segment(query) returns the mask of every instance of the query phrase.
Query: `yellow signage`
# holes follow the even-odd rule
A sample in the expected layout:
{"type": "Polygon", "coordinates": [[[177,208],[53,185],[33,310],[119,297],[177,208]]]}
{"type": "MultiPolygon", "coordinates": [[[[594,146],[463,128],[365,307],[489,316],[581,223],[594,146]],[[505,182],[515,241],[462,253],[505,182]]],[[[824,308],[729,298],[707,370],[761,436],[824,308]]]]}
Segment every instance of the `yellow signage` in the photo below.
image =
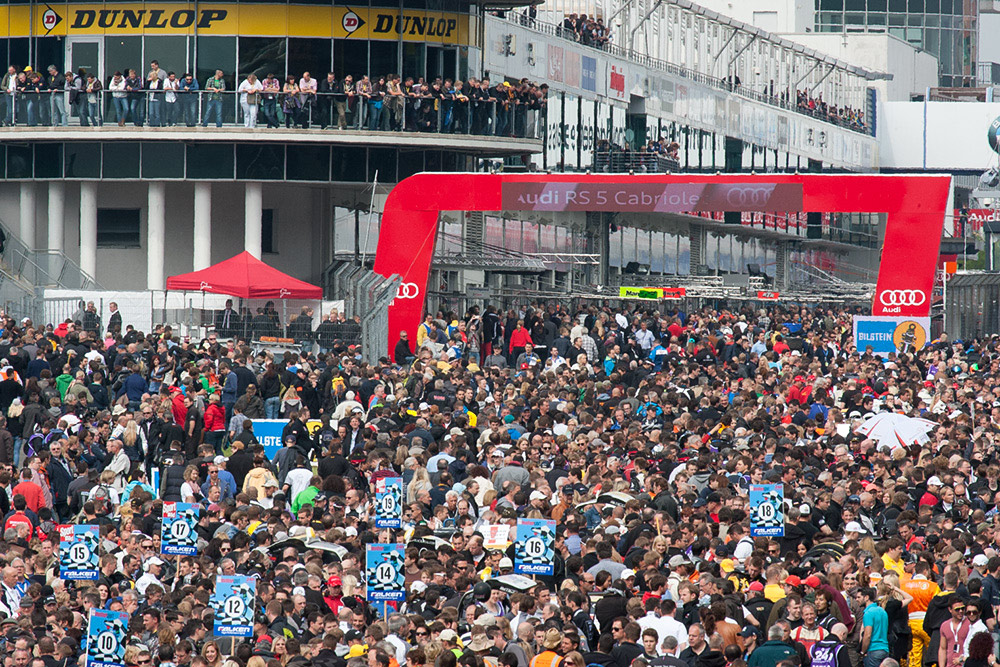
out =
{"type": "Polygon", "coordinates": [[[233,3],[208,4],[196,3],[80,4],[0,5],[0,37],[104,35],[214,35],[314,37],[384,40],[466,45],[476,36],[472,17],[465,14],[383,8],[358,8],[300,5],[237,4],[233,3]]]}
{"type": "Polygon", "coordinates": [[[655,300],[663,297],[663,292],[661,288],[649,287],[628,287],[622,286],[620,289],[620,298],[629,298],[648,299],[655,300]]]}

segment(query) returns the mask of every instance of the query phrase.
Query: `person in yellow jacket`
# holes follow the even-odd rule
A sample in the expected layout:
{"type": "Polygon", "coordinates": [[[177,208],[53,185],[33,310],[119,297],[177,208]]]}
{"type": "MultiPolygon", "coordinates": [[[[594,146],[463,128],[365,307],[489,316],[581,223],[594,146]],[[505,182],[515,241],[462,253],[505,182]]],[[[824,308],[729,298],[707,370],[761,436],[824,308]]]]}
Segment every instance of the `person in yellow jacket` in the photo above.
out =
{"type": "Polygon", "coordinates": [[[545,650],[538,654],[531,660],[530,667],[560,667],[563,659],[556,651],[560,647],[562,639],[562,634],[554,628],[549,628],[545,633],[542,644],[545,650]]]}
{"type": "Polygon", "coordinates": [[[930,642],[930,638],[922,628],[928,605],[932,598],[940,593],[941,589],[929,576],[931,572],[930,565],[925,561],[921,560],[916,563],[913,576],[900,584],[904,592],[913,598],[908,607],[908,621],[912,635],[912,642],[909,657],[909,665],[919,667],[922,663],[923,654],[930,642]]]}
{"type": "Polygon", "coordinates": [[[417,348],[419,349],[432,331],[432,326],[433,316],[429,313],[425,316],[425,320],[417,327],[417,348]]]}

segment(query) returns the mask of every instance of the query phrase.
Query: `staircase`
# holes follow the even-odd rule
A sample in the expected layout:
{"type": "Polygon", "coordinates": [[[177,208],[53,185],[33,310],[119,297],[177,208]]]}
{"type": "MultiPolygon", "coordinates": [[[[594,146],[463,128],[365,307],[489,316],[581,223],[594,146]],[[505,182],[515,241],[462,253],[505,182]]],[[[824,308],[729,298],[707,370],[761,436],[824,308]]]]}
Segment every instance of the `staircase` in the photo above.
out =
{"type": "Polygon", "coordinates": [[[83,272],[81,268],[61,250],[43,249],[31,249],[20,239],[4,221],[0,220],[0,246],[0,306],[6,314],[19,318],[28,317],[36,321],[41,314],[41,291],[45,288],[59,288],[79,290],[89,290],[102,289],[93,277],[83,272]]]}

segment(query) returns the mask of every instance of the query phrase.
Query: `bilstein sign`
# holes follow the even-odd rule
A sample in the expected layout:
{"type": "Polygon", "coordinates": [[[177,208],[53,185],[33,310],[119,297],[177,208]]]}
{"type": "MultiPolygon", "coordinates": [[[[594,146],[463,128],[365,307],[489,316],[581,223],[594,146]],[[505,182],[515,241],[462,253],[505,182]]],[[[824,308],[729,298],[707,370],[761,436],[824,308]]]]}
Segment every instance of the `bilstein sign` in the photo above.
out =
{"type": "Polygon", "coordinates": [[[0,27],[0,37],[41,36],[179,34],[338,38],[409,41],[468,45],[477,32],[469,29],[471,18],[465,14],[411,10],[401,11],[388,8],[354,8],[342,6],[285,5],[220,3],[156,3],[88,4],[45,4],[32,10],[30,5],[0,5],[0,26],[6,25],[7,33],[0,27]]]}

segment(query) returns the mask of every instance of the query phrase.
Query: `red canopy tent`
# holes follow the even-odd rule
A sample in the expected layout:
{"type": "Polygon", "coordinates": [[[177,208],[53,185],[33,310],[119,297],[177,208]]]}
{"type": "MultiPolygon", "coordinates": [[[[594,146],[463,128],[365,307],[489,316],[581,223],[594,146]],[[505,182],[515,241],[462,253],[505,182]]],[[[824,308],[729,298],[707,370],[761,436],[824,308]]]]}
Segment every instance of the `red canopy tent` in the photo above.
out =
{"type": "Polygon", "coordinates": [[[266,264],[245,250],[241,254],[202,270],[167,278],[166,290],[187,291],[200,291],[251,299],[304,299],[317,300],[322,299],[322,288],[291,277],[266,264]]]}

